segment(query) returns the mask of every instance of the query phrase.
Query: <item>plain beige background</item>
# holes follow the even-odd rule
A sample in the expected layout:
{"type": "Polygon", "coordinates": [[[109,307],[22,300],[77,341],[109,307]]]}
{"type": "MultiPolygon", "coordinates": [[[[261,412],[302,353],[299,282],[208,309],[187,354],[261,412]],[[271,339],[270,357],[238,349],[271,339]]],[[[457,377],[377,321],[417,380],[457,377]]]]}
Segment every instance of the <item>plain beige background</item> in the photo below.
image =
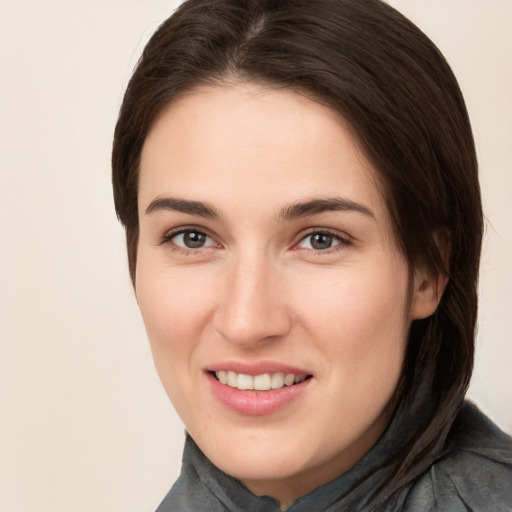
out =
{"type": "MultiPolygon", "coordinates": [[[[5,512],[153,512],[178,474],[184,430],[159,384],[128,277],[122,231],[115,218],[111,196],[109,166],[112,133],[123,90],[145,40],[178,2],[153,0],[0,0],[0,379],[0,511],[5,512]]],[[[442,49],[460,80],[474,126],[481,167],[481,182],[488,223],[481,278],[481,304],[476,369],[470,396],[503,428],[512,434],[512,388],[509,375],[512,361],[512,216],[509,209],[512,190],[512,2],[508,0],[394,0],[390,2],[412,18],[442,49]]]]}

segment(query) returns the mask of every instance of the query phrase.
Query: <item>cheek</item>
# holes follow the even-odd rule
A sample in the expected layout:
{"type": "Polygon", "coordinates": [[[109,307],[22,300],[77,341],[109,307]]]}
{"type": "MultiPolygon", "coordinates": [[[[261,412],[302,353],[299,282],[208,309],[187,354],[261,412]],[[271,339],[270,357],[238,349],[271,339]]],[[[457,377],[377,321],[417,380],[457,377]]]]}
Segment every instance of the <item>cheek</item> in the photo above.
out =
{"type": "Polygon", "coordinates": [[[193,364],[193,356],[194,350],[208,321],[210,310],[212,306],[212,287],[201,278],[191,281],[190,275],[176,271],[171,272],[167,267],[154,264],[146,264],[143,254],[139,257],[136,286],[137,298],[148,336],[156,368],[168,393],[172,393],[169,388],[176,379],[171,377],[181,373],[188,372],[193,364]]]}
{"type": "Polygon", "coordinates": [[[382,264],[360,269],[346,269],[333,278],[316,279],[314,288],[310,285],[308,293],[296,293],[297,297],[308,297],[301,306],[307,319],[305,325],[309,332],[312,340],[316,340],[317,348],[328,356],[332,362],[329,366],[330,376],[342,386],[350,386],[350,389],[372,389],[381,386],[393,389],[400,374],[408,333],[407,302],[408,271],[405,264],[390,268],[383,261],[382,264]]]}
{"type": "Polygon", "coordinates": [[[148,336],[156,370],[167,395],[185,424],[192,424],[198,410],[204,409],[200,401],[200,396],[195,391],[198,383],[191,380],[190,376],[200,373],[196,371],[199,366],[195,359],[197,348],[207,321],[208,311],[208,295],[203,287],[198,287],[196,280],[192,283],[179,274],[168,269],[160,269],[155,265],[148,266],[148,271],[144,267],[144,261],[140,261],[140,272],[137,282],[137,298],[148,336]]]}

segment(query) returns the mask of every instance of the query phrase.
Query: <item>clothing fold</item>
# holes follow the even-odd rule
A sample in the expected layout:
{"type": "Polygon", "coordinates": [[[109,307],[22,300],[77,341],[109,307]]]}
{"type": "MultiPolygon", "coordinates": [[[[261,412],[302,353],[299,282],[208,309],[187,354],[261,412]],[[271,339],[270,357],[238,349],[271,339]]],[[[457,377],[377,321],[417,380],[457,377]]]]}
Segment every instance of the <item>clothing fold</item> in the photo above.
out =
{"type": "MultiPolygon", "coordinates": [[[[421,398],[400,408],[381,438],[353,468],[334,480],[299,498],[288,508],[286,512],[396,512],[448,511],[503,512],[512,511],[512,440],[496,426],[470,402],[464,402],[449,429],[440,435],[435,448],[423,462],[393,485],[386,485],[396,468],[396,460],[407,441],[414,438],[415,430],[430,414],[433,404],[425,395],[421,398]]],[[[239,482],[219,469],[203,454],[190,435],[187,434],[181,475],[155,512],[280,512],[279,502],[268,496],[256,496],[239,482]]]]}

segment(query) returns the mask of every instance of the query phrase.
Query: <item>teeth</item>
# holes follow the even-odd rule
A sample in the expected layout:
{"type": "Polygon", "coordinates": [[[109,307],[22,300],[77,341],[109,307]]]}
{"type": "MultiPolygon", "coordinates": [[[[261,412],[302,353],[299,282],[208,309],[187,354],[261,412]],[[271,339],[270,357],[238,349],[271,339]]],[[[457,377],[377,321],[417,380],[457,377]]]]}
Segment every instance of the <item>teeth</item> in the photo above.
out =
{"type": "Polygon", "coordinates": [[[251,376],[244,374],[238,374],[237,383],[236,387],[241,390],[249,390],[254,389],[254,378],[251,376]]]}
{"type": "Polygon", "coordinates": [[[289,374],[284,377],[284,383],[286,386],[290,386],[294,384],[295,380],[295,375],[291,374],[289,374]]]}
{"type": "Polygon", "coordinates": [[[271,379],[270,374],[262,374],[264,375],[259,375],[254,377],[253,379],[254,389],[262,391],[271,389],[271,379]]]}
{"type": "Polygon", "coordinates": [[[272,374],[266,373],[255,376],[229,371],[220,370],[215,372],[217,379],[223,384],[227,384],[228,386],[242,390],[253,390],[264,391],[272,389],[279,389],[288,386],[302,382],[306,379],[306,374],[285,374],[280,372],[272,374]]]}
{"type": "Polygon", "coordinates": [[[284,385],[284,374],[282,373],[277,373],[272,375],[271,382],[271,388],[274,389],[278,389],[283,387],[284,385]]]}
{"type": "Polygon", "coordinates": [[[236,373],[232,371],[228,371],[227,374],[227,379],[226,383],[231,387],[237,387],[237,375],[236,373]]]}

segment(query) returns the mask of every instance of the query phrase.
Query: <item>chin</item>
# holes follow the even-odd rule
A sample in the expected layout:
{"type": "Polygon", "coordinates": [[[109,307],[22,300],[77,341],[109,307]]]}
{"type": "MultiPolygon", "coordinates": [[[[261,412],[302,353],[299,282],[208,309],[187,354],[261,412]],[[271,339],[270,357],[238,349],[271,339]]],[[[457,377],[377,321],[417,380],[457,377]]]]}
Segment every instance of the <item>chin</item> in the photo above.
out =
{"type": "Polygon", "coordinates": [[[290,423],[283,417],[280,422],[262,421],[255,425],[253,419],[244,423],[243,417],[237,425],[218,424],[207,428],[200,428],[197,432],[189,431],[196,443],[211,462],[225,473],[241,481],[276,481],[299,477],[299,480],[311,481],[322,475],[331,480],[352,468],[378,440],[386,425],[386,414],[381,414],[367,422],[362,420],[345,431],[342,427],[317,430],[306,420],[300,423],[294,421],[290,423]]]}
{"type": "Polygon", "coordinates": [[[264,450],[262,448],[259,453],[248,452],[228,453],[219,453],[214,455],[212,462],[220,469],[229,475],[241,481],[252,481],[281,480],[293,477],[298,474],[308,469],[308,460],[303,459],[299,450],[295,448],[291,448],[287,450],[273,450],[272,452],[260,453],[264,450]]]}
{"type": "Polygon", "coordinates": [[[290,430],[284,431],[267,426],[260,429],[251,429],[237,428],[235,432],[227,430],[219,432],[206,431],[198,434],[190,432],[196,443],[211,462],[221,470],[239,480],[249,479],[254,480],[279,479],[288,477],[303,470],[311,457],[307,455],[318,453],[318,445],[312,445],[311,440],[303,436],[290,436],[290,430]]]}

